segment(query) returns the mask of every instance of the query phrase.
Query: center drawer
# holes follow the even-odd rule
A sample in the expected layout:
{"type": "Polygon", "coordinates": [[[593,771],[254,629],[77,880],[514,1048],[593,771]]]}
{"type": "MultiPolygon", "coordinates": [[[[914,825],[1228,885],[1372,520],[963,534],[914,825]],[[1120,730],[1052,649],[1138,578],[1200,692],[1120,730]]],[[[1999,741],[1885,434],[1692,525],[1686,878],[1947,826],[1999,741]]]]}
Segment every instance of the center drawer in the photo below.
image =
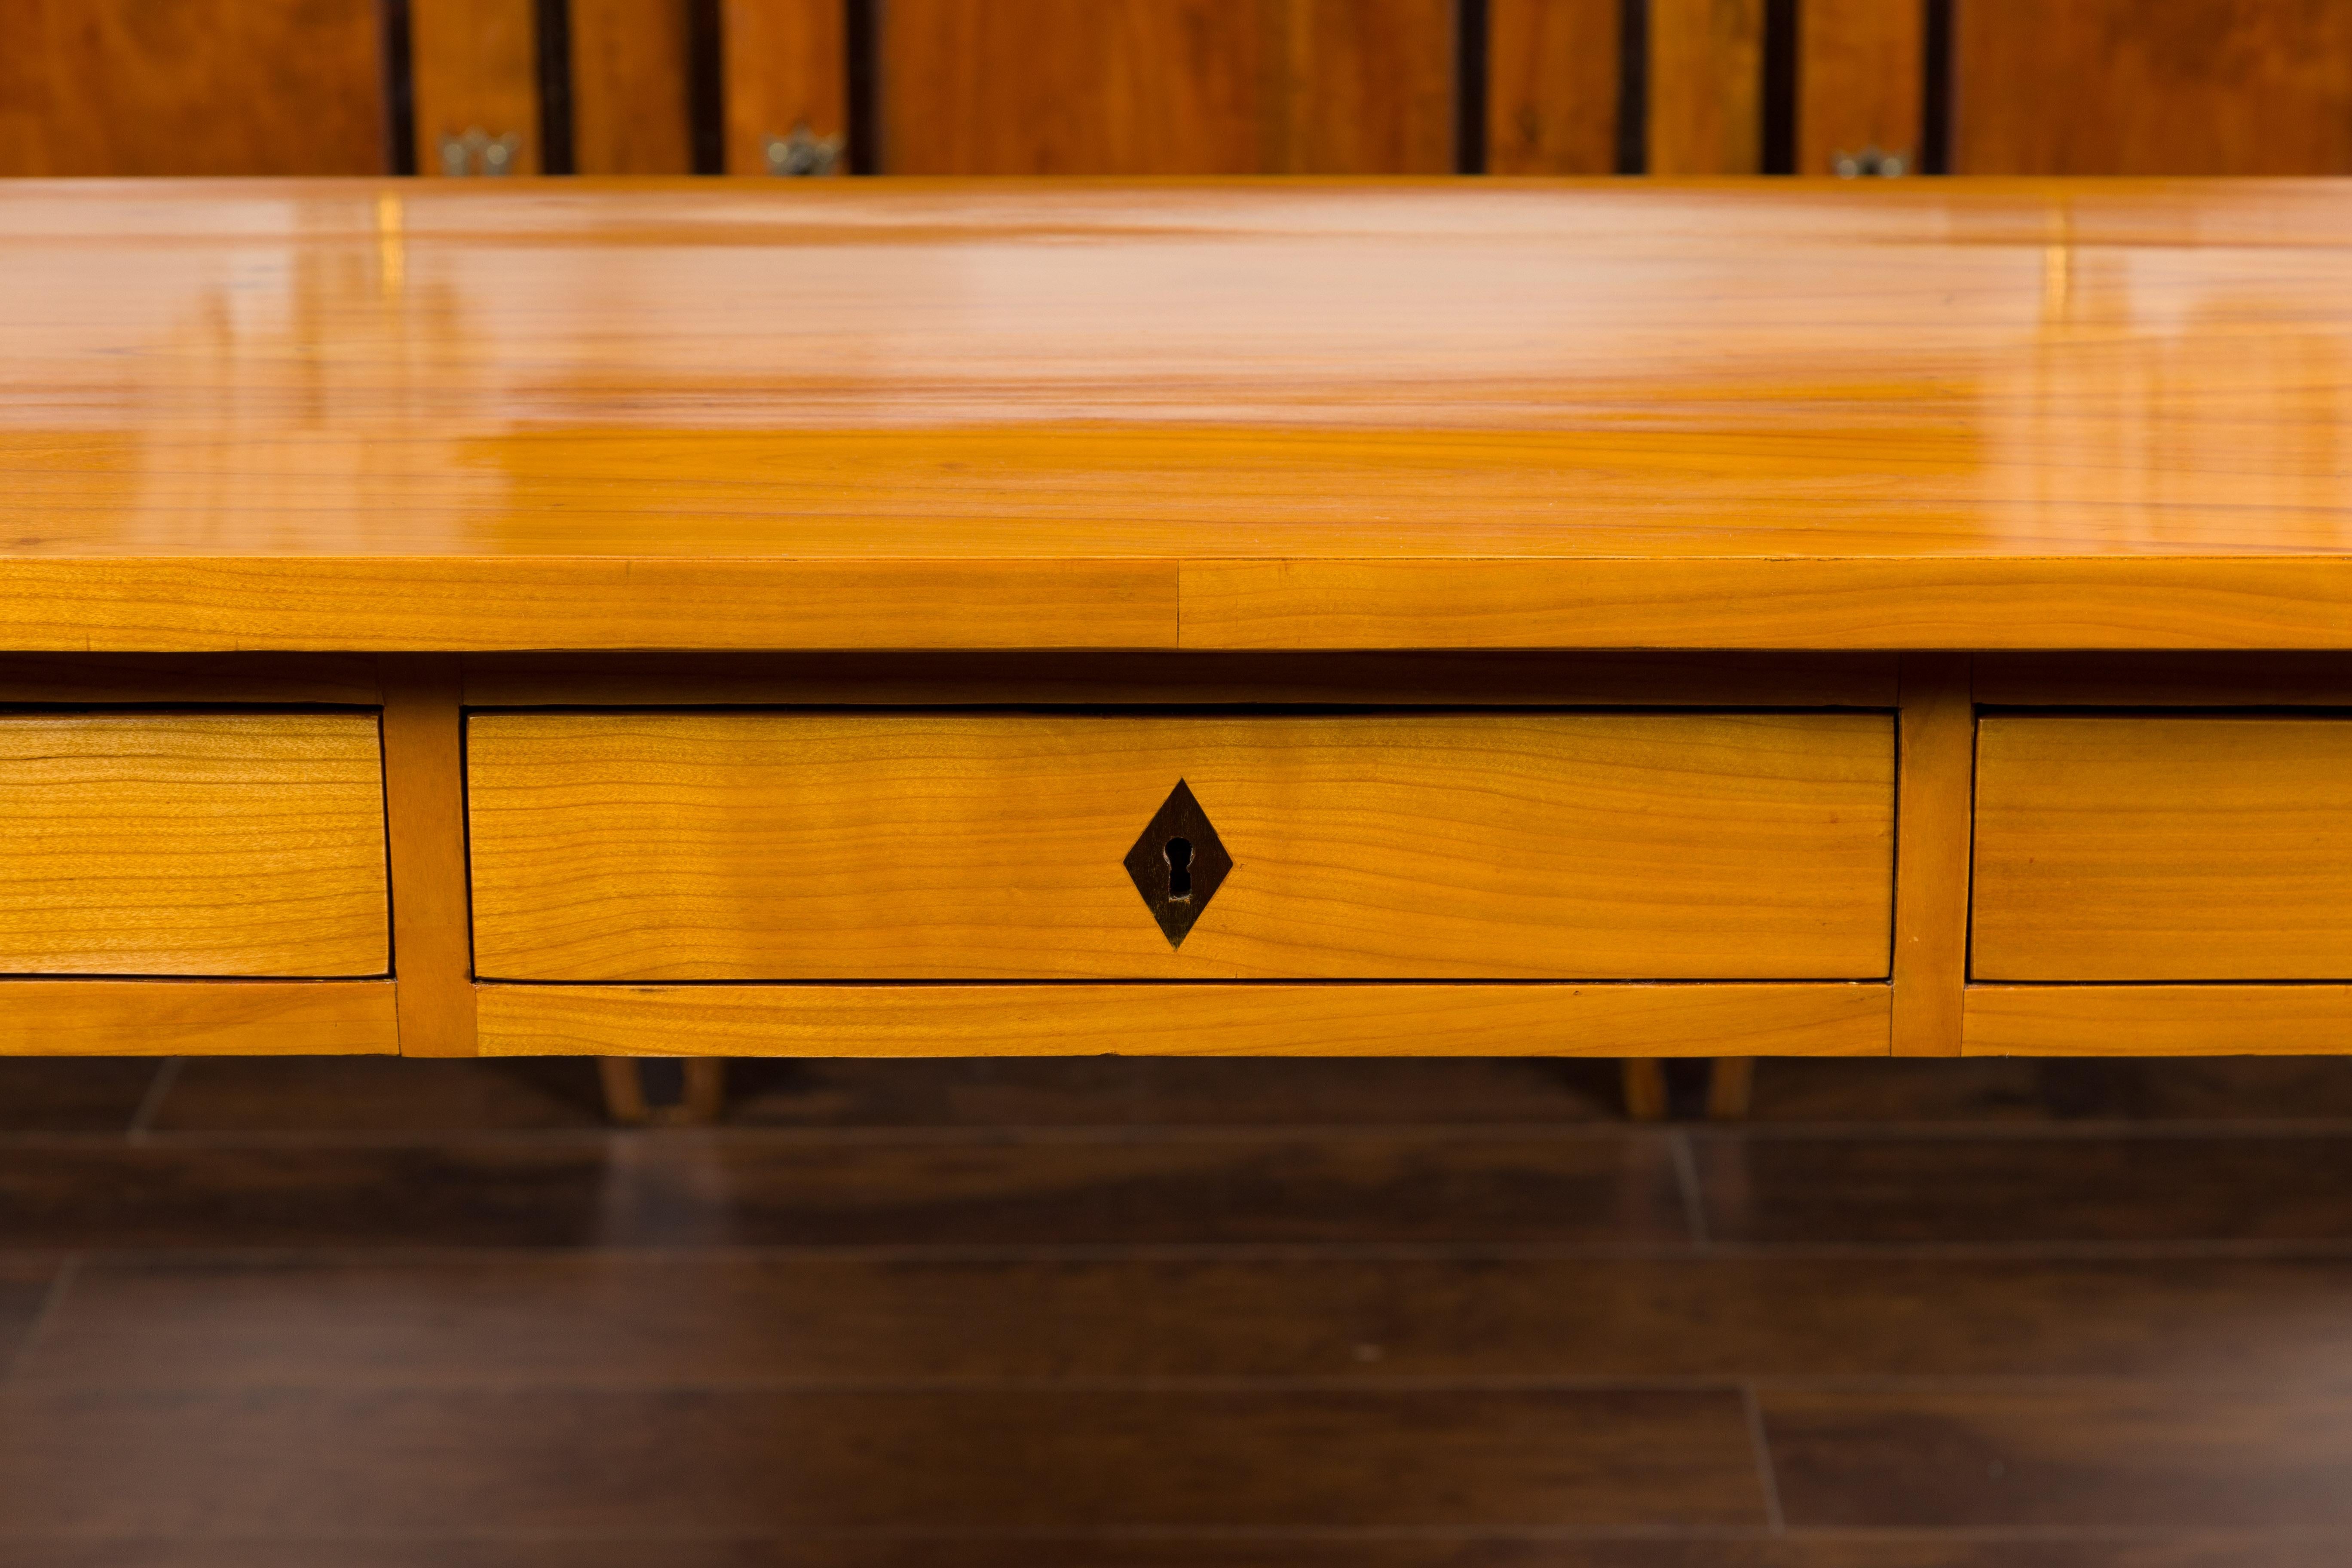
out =
{"type": "Polygon", "coordinates": [[[1535,712],[1149,715],[804,710],[474,714],[467,740],[477,967],[483,979],[578,981],[1169,978],[1870,979],[1888,968],[1894,787],[1893,722],[1885,715],[1535,712]]]}

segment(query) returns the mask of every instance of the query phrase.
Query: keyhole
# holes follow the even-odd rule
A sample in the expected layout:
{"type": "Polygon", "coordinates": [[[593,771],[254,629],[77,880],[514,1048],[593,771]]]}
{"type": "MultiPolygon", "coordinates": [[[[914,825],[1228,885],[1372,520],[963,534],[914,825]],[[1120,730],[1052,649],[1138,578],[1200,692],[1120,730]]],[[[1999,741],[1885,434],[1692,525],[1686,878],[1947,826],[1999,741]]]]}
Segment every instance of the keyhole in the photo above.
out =
{"type": "Polygon", "coordinates": [[[1167,842],[1163,851],[1169,865],[1169,897],[1172,900],[1189,900],[1192,889],[1192,879],[1190,868],[1193,854],[1193,847],[1188,838],[1173,837],[1167,842]]]}

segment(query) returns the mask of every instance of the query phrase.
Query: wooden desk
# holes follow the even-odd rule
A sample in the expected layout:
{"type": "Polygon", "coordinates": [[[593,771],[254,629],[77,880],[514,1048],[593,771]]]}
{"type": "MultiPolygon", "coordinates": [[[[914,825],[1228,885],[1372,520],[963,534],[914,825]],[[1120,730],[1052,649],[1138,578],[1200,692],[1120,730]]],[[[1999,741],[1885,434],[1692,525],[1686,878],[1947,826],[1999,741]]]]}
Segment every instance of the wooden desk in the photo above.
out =
{"type": "Polygon", "coordinates": [[[2336,1051],[2352,1027],[2352,189],[2327,184],[23,184],[0,189],[0,1051],[725,1054],[1216,1052],[1642,1054],[2336,1051]]]}

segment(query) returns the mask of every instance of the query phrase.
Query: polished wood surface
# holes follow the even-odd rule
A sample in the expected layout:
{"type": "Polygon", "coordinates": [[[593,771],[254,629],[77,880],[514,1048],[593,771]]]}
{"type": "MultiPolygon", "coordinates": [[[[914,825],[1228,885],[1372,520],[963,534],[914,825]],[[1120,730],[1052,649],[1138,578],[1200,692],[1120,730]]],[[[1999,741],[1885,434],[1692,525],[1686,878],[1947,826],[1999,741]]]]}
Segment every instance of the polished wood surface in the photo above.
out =
{"type": "Polygon", "coordinates": [[[400,1051],[393,983],[383,981],[224,981],[0,979],[0,1057],[286,1056],[394,1055],[400,1051]]]}
{"type": "Polygon", "coordinates": [[[1528,715],[1185,718],[689,712],[634,714],[476,714],[467,724],[467,762],[477,973],[485,978],[570,981],[1023,978],[1306,978],[1849,979],[1886,973],[1894,800],[1892,726],[1876,715],[1528,715]],[[1234,865],[1179,949],[1171,947],[1121,863],[1180,780],[1189,784],[1234,865]]]}
{"type": "Polygon", "coordinates": [[[689,5],[687,0],[567,0],[573,172],[584,174],[686,174],[694,171],[689,100],[689,5]]]}
{"type": "Polygon", "coordinates": [[[444,140],[478,130],[488,138],[517,137],[507,174],[537,174],[543,165],[535,0],[407,0],[411,39],[413,114],[416,138],[415,168],[425,175],[444,174],[444,140]]]}
{"type": "Polygon", "coordinates": [[[481,985],[478,1003],[483,1056],[1032,1057],[1098,1055],[1112,1042],[1122,1054],[1173,1056],[1714,1056],[1728,1051],[1774,1056],[1874,1056],[1886,1052],[1888,990],[1885,984],[1564,985],[1274,984],[1139,987],[1129,985],[481,985]]]}
{"type": "Polygon", "coordinates": [[[1893,971],[1893,1053],[1899,1056],[1952,1056],[1961,1053],[1962,994],[1968,974],[1972,769],[1976,721],[1970,686],[1970,661],[1965,655],[1904,655],[1901,668],[1901,709],[1898,720],[1898,828],[1893,971]]]}
{"type": "Polygon", "coordinates": [[[2336,0],[1954,0],[1953,169],[1959,174],[2222,175],[2352,174],[2352,10],[2336,0]]]}
{"type": "Polygon", "coordinates": [[[1486,173],[1503,175],[1608,174],[1616,171],[1622,0],[1487,0],[1488,61],[1486,173]]]}
{"type": "Polygon", "coordinates": [[[2352,314],[2342,196],[2329,184],[1277,185],[876,187],[843,181],[614,187],[481,182],[271,187],[26,185],[0,191],[0,469],[13,533],[0,565],[0,641],[25,649],[1160,647],[2317,647],[2352,645],[2342,416],[2352,385],[2336,323],[2352,314]]]}
{"type": "Polygon", "coordinates": [[[879,13],[880,169],[908,174],[1441,174],[1453,172],[1453,6],[1450,0],[895,0],[879,13]]]}
{"type": "Polygon", "coordinates": [[[1672,175],[1758,174],[1762,168],[1763,133],[1762,87],[1767,0],[1649,0],[1648,43],[1647,174],[1672,175]]]}
{"type": "Polygon", "coordinates": [[[0,973],[346,976],[384,973],[389,963],[380,758],[374,717],[364,714],[44,713],[19,710],[0,717],[0,973]]]}
{"type": "Polygon", "coordinates": [[[1979,984],[1969,987],[1966,1000],[1965,1052],[1971,1056],[2121,1057],[2344,1055],[2352,1034],[2352,984],[2187,984],[2010,985],[1979,984]]]}
{"type": "Polygon", "coordinates": [[[0,175],[356,175],[387,172],[382,25],[372,4],[312,0],[0,0],[0,175]]]}
{"type": "Polygon", "coordinates": [[[466,853],[461,669],[455,656],[387,657],[382,661],[383,781],[387,850],[393,876],[392,918],[398,984],[400,1050],[409,1057],[466,1057],[475,1054],[470,897],[466,853]]]}
{"type": "Polygon", "coordinates": [[[2352,726],[2337,718],[1989,716],[1979,726],[1972,974],[1992,981],[2147,981],[2341,980],[2352,973],[2352,726]]]}
{"type": "MultiPolygon", "coordinates": [[[[1877,0],[1801,0],[1798,8],[1795,173],[1815,176],[1837,174],[1837,160],[1873,150],[1902,157],[1906,174],[1921,172],[1927,5],[1877,0]]],[[[2040,112],[2065,112],[2063,94],[2037,106],[2040,112]]]]}
{"type": "Polygon", "coordinates": [[[861,150],[847,148],[847,59],[845,0],[721,0],[720,21],[725,169],[731,174],[766,174],[768,139],[788,136],[803,126],[816,139],[843,138],[845,156],[856,158],[861,150]]]}

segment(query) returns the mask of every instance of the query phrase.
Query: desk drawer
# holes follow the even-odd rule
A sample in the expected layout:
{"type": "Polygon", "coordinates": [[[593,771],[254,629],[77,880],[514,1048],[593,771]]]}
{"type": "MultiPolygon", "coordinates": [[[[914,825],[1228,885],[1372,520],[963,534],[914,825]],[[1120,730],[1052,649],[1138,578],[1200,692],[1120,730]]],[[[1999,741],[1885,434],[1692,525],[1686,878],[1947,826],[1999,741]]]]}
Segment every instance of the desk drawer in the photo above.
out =
{"type": "Polygon", "coordinates": [[[384,821],[378,721],[368,713],[20,713],[0,714],[0,972],[15,973],[331,977],[384,973],[389,966],[384,821]]]}
{"type": "Polygon", "coordinates": [[[1993,981],[2241,981],[2352,978],[2352,722],[2335,718],[2213,717],[1987,717],[1979,729],[1972,974],[1993,981]]]}
{"type": "Polygon", "coordinates": [[[624,714],[479,714],[468,725],[469,806],[478,969],[485,978],[566,981],[961,978],[1870,978],[1888,966],[1893,802],[1893,723],[1882,715],[1536,713],[1204,716],[676,710],[624,714]],[[1171,868],[1180,838],[1195,890],[1170,928],[1171,868]],[[1160,816],[1181,779],[1206,826],[1160,816]]]}

